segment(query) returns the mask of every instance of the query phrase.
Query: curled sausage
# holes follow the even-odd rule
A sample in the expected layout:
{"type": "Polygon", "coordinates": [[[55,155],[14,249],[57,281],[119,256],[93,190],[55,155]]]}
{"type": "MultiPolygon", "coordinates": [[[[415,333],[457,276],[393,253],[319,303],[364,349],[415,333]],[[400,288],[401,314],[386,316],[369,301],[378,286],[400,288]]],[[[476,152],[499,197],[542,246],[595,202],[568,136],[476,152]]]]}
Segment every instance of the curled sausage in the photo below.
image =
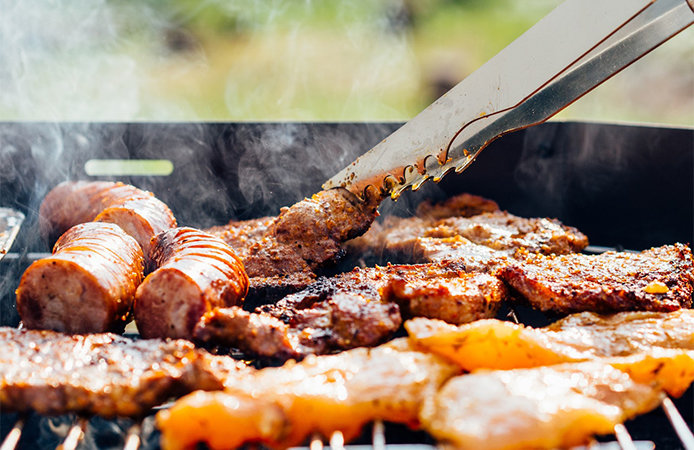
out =
{"type": "Polygon", "coordinates": [[[88,181],[68,181],[58,185],[47,194],[40,207],[39,225],[43,237],[51,242],[74,225],[90,221],[116,223],[127,233],[136,239],[141,246],[146,258],[149,252],[151,239],[160,232],[176,226],[176,220],[168,206],[156,198],[152,193],[118,182],[88,181]]]}
{"type": "Polygon", "coordinates": [[[161,233],[152,240],[151,260],[159,268],[149,275],[137,290],[134,311],[135,320],[140,334],[147,338],[157,337],[192,338],[194,327],[202,315],[216,307],[223,307],[241,305],[248,291],[249,281],[242,262],[230,247],[220,239],[207,233],[191,228],[174,228],[161,233]]]}
{"type": "Polygon", "coordinates": [[[89,222],[71,227],[55,244],[52,256],[35,261],[25,270],[16,293],[18,311],[23,322],[28,328],[49,329],[72,333],[85,333],[111,331],[122,331],[129,317],[136,290],[143,278],[143,252],[137,242],[116,225],[108,223],[89,222]]]}

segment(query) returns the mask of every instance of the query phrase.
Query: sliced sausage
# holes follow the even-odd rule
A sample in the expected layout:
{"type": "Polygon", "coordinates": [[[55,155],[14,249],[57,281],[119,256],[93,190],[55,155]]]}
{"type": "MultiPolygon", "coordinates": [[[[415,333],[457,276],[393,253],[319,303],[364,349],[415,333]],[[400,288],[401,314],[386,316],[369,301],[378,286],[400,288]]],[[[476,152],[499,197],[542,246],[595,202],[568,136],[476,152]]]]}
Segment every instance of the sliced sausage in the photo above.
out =
{"type": "Polygon", "coordinates": [[[242,262],[230,247],[219,238],[193,228],[174,228],[161,233],[152,240],[151,260],[159,268],[149,275],[138,289],[134,306],[134,314],[138,329],[141,335],[147,338],[157,337],[192,338],[194,326],[204,313],[218,307],[241,305],[248,291],[249,281],[242,262]]]}
{"type": "Polygon", "coordinates": [[[89,222],[71,227],[55,244],[52,256],[36,261],[27,268],[22,277],[16,293],[18,311],[23,322],[28,328],[49,329],[72,333],[85,333],[111,331],[122,331],[129,317],[136,290],[143,277],[143,254],[140,245],[118,226],[110,223],[89,222]]]}
{"type": "Polygon", "coordinates": [[[90,181],[68,181],[58,185],[47,194],[40,207],[40,229],[44,238],[51,242],[68,229],[77,224],[91,221],[115,223],[136,239],[141,246],[146,258],[149,252],[151,239],[160,232],[176,226],[176,220],[168,206],[156,198],[152,193],[118,182],[90,181]]]}

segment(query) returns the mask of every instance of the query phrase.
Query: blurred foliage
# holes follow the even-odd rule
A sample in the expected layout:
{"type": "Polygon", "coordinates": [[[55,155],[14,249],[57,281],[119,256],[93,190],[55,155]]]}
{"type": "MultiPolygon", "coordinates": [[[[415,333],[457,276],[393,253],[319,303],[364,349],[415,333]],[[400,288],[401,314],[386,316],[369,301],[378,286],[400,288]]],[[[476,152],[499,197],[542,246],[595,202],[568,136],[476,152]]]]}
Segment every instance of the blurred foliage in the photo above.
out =
{"type": "MultiPolygon", "coordinates": [[[[0,16],[0,81],[6,88],[0,92],[0,119],[93,120],[406,120],[485,62],[561,2],[557,0],[357,0],[342,1],[326,0],[95,0],[88,10],[79,0],[53,0],[49,9],[39,1],[0,0],[5,15],[0,16]]],[[[689,30],[562,113],[560,117],[602,120],[631,120],[694,124],[694,34],[689,30]],[[643,89],[643,84],[663,86],[659,89],[643,89]]]]}

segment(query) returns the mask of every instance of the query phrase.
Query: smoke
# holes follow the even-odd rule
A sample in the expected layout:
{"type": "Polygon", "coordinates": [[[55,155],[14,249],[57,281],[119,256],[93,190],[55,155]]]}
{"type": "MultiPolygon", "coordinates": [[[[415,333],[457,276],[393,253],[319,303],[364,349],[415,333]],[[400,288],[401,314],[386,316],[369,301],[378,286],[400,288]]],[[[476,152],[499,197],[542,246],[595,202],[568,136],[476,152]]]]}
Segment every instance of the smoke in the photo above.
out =
{"type": "Polygon", "coordinates": [[[262,0],[251,3],[235,1],[223,3],[230,14],[237,14],[244,45],[232,48],[237,52],[226,81],[225,100],[230,118],[272,120],[402,120],[403,105],[410,106],[420,87],[420,76],[412,49],[407,4],[401,0],[370,2],[363,1],[330,2],[322,1],[284,2],[262,0]],[[264,74],[262,86],[257,83],[258,73],[264,74]],[[402,91],[414,93],[411,97],[401,95],[402,91]]]}

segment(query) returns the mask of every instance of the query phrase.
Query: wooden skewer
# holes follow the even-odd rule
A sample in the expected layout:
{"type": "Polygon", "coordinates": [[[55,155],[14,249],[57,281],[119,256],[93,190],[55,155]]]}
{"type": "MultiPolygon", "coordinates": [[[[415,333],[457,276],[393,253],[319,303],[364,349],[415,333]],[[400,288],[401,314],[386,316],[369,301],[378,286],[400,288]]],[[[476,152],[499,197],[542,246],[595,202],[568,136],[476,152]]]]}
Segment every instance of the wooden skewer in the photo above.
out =
{"type": "Polygon", "coordinates": [[[386,448],[385,431],[383,422],[380,420],[376,420],[373,425],[372,442],[373,450],[385,450],[386,448]]]}
{"type": "Polygon", "coordinates": [[[1,446],[0,445],[0,450],[14,450],[19,442],[25,421],[24,417],[20,417],[16,422],[13,427],[5,438],[1,446]]]}
{"type": "Polygon", "coordinates": [[[341,431],[334,431],[330,438],[330,446],[331,450],[344,450],[344,437],[341,431]]]}
{"type": "Polygon", "coordinates": [[[127,433],[124,444],[123,450],[136,450],[140,447],[141,441],[140,437],[141,427],[139,424],[135,424],[130,427],[127,433]]]}
{"type": "Polygon", "coordinates": [[[87,419],[82,418],[70,428],[63,443],[56,448],[59,450],[75,450],[79,444],[80,441],[84,435],[84,430],[86,427],[87,419]]]}
{"type": "Polygon", "coordinates": [[[618,424],[614,426],[614,431],[618,442],[622,450],[637,450],[634,442],[625,426],[622,424],[618,424]]]}
{"type": "Polygon", "coordinates": [[[310,450],[323,450],[323,442],[320,436],[316,433],[312,435],[309,447],[310,450]]]}
{"type": "Polygon", "coordinates": [[[664,411],[683,445],[686,450],[694,450],[694,435],[682,417],[677,408],[669,397],[665,397],[661,405],[664,411]]]}

